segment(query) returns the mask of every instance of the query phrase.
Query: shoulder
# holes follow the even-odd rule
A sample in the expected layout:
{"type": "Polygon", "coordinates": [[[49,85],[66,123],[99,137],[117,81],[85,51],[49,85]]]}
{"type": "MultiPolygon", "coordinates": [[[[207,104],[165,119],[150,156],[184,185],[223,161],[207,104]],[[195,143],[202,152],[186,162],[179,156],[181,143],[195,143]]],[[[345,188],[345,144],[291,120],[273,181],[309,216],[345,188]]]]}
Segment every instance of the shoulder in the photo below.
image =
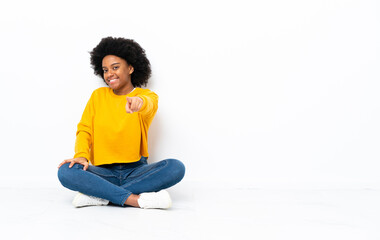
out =
{"type": "Polygon", "coordinates": [[[94,97],[102,95],[109,94],[109,89],[111,88],[107,87],[102,87],[95,89],[92,94],[92,97],[94,97]]]}
{"type": "Polygon", "coordinates": [[[95,93],[104,93],[109,92],[109,89],[111,88],[107,87],[101,87],[96,89],[92,92],[95,93]]]}
{"type": "Polygon", "coordinates": [[[135,91],[134,91],[136,95],[157,95],[156,93],[149,89],[145,89],[137,87],[136,89],[135,87],[135,91]]]}

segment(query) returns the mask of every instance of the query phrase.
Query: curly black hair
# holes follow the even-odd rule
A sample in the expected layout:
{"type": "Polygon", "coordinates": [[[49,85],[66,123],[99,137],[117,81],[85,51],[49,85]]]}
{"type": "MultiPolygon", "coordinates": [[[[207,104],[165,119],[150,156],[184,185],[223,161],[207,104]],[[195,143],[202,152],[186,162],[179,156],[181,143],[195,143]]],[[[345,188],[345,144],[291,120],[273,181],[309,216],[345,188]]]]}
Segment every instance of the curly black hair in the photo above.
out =
{"type": "Polygon", "coordinates": [[[100,76],[105,81],[103,74],[102,61],[105,56],[110,55],[114,55],[118,57],[123,58],[129,64],[133,66],[134,70],[131,76],[131,82],[134,87],[146,86],[151,75],[151,70],[150,63],[146,56],[145,51],[138,43],[131,39],[119,38],[107,37],[102,39],[98,45],[90,52],[91,60],[91,65],[94,70],[95,75],[100,76]]]}

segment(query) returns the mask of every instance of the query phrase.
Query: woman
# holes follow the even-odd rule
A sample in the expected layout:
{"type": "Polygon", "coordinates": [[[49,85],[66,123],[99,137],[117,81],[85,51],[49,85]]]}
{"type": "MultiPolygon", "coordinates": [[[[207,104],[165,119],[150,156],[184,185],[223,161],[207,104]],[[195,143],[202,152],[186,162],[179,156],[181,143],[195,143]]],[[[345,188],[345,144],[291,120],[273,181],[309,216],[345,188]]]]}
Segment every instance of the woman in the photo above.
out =
{"type": "Polygon", "coordinates": [[[151,164],[147,164],[148,153],[147,136],[148,130],[157,110],[158,104],[158,96],[151,90],[139,88],[146,85],[151,74],[150,63],[140,45],[134,41],[129,39],[108,37],[103,39],[90,53],[92,66],[96,75],[100,75],[108,86],[96,89],[92,94],[87,104],[77,128],[74,158],[65,160],[58,166],[58,177],[62,185],[67,188],[79,192],[73,200],[73,206],[78,207],[97,205],[106,205],[110,202],[114,204],[122,206],[126,205],[143,208],[156,208],[165,209],[171,207],[171,200],[167,191],[163,190],[174,185],[183,179],[185,168],[181,162],[175,159],[168,159],[151,164]]]}

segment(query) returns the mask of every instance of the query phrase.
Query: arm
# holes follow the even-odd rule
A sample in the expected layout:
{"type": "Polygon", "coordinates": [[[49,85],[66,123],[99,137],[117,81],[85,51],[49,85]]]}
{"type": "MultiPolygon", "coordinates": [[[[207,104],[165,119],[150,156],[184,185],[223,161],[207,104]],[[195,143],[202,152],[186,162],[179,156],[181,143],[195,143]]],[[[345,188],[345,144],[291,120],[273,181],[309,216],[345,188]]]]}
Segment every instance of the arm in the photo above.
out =
{"type": "Polygon", "coordinates": [[[70,163],[69,168],[70,168],[76,163],[83,165],[83,170],[86,171],[89,165],[88,159],[90,154],[89,154],[92,143],[91,137],[92,129],[92,121],[94,114],[94,108],[92,97],[92,95],[87,104],[82,116],[81,120],[78,125],[76,135],[75,149],[75,153],[74,158],[65,160],[59,164],[58,169],[65,163],[70,163]]]}
{"type": "Polygon", "coordinates": [[[158,95],[151,91],[147,91],[146,93],[140,94],[135,97],[127,97],[127,101],[126,108],[127,113],[139,112],[145,119],[148,118],[153,118],[157,110],[158,106],[158,95]]]}
{"type": "Polygon", "coordinates": [[[140,110],[139,111],[144,117],[148,117],[149,118],[154,116],[157,111],[158,105],[158,95],[155,93],[151,91],[148,92],[144,94],[136,96],[140,98],[143,100],[143,104],[140,110]]]}
{"type": "Polygon", "coordinates": [[[75,147],[75,153],[74,158],[77,158],[82,157],[88,160],[90,159],[90,151],[92,143],[92,131],[93,125],[92,127],[94,112],[94,108],[93,95],[92,95],[88,102],[84,111],[82,115],[82,117],[78,125],[77,126],[76,138],[75,147]]]}

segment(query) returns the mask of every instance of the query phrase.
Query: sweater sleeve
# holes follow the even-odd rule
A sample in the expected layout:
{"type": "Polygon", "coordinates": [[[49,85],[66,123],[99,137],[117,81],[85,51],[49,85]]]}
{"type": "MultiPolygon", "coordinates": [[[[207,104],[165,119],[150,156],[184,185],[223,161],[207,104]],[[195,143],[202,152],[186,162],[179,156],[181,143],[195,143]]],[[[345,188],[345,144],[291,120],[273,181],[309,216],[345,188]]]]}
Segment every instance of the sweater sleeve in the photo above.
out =
{"type": "Polygon", "coordinates": [[[139,111],[145,120],[150,123],[153,119],[153,118],[157,111],[158,107],[158,95],[152,91],[148,90],[148,91],[137,95],[137,97],[140,97],[143,101],[143,105],[139,111]]]}
{"type": "Polygon", "coordinates": [[[75,147],[75,153],[74,158],[83,157],[87,159],[88,160],[90,160],[90,151],[92,144],[92,137],[94,110],[93,94],[92,93],[91,97],[88,102],[82,115],[82,117],[78,125],[77,126],[76,138],[75,147]]]}

